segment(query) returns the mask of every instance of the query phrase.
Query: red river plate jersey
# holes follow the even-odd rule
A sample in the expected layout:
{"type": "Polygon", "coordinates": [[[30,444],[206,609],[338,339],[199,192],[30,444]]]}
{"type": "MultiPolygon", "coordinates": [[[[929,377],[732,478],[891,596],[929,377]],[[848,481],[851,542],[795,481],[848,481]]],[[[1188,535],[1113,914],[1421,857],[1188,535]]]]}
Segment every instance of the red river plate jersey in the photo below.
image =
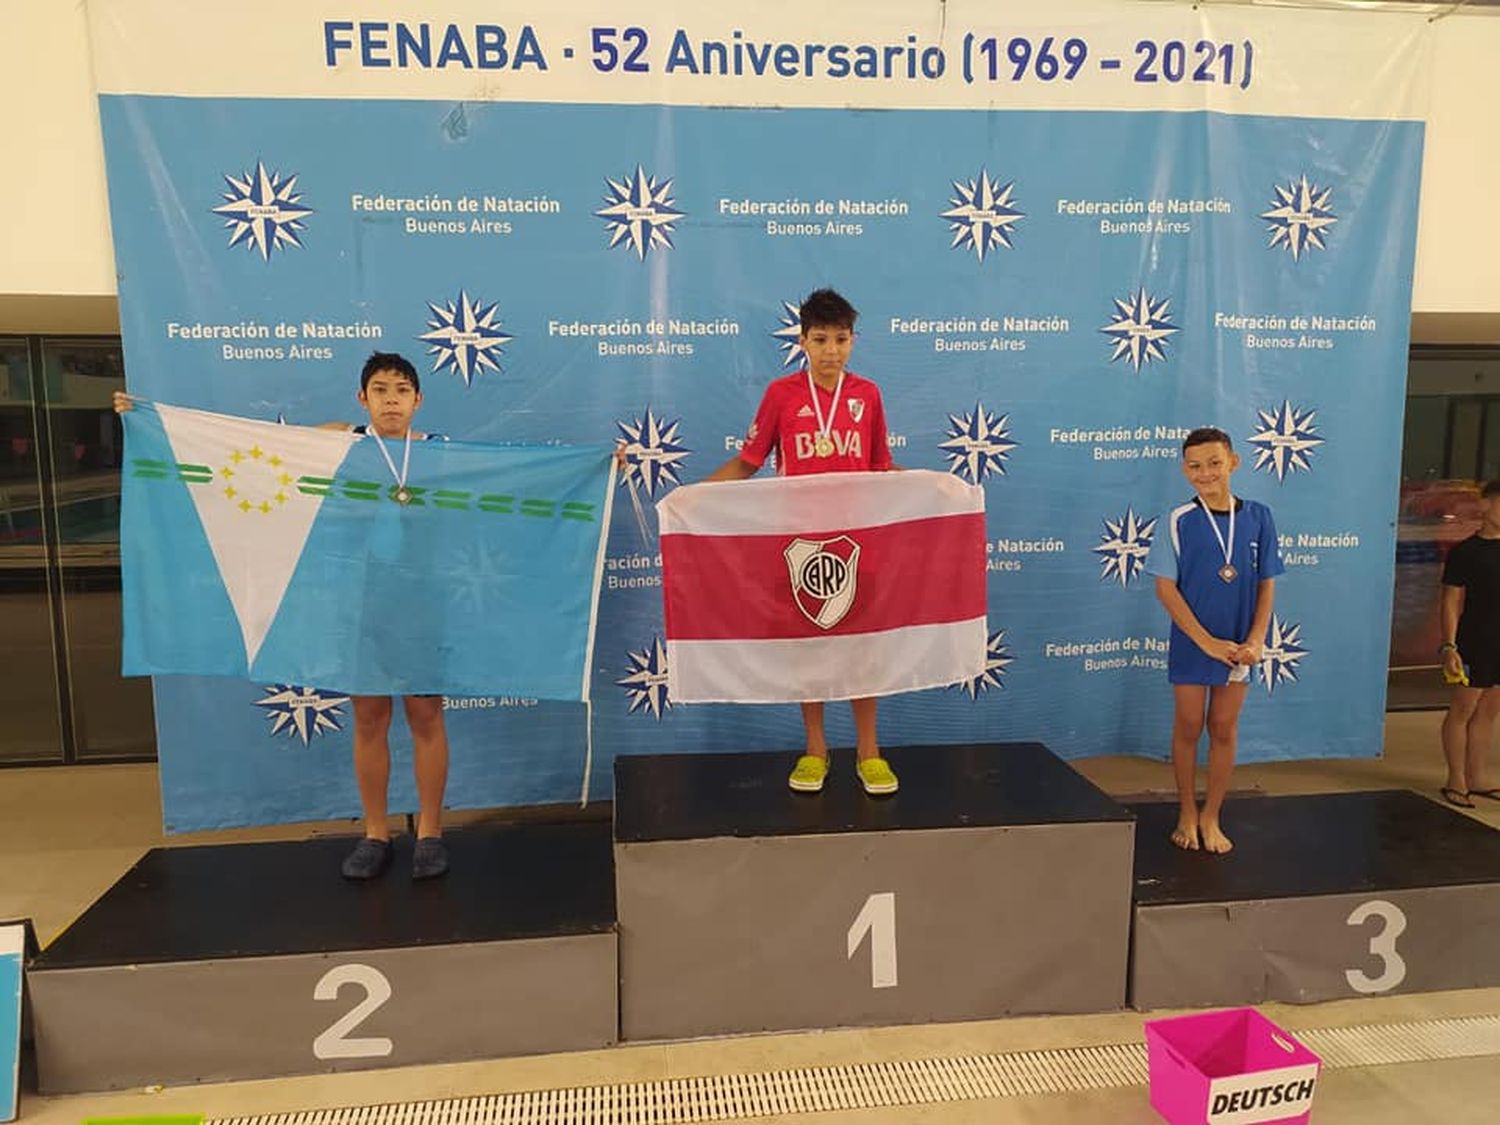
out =
{"type": "Polygon", "coordinates": [[[775,380],[768,385],[739,457],[758,468],[774,448],[777,454],[777,472],[784,475],[801,475],[810,473],[885,470],[892,464],[881,397],[877,386],[871,381],[846,371],[835,409],[834,392],[813,385],[824,420],[834,413],[829,432],[835,451],[828,457],[818,457],[815,448],[818,426],[818,412],[814,407],[805,370],[775,380]]]}

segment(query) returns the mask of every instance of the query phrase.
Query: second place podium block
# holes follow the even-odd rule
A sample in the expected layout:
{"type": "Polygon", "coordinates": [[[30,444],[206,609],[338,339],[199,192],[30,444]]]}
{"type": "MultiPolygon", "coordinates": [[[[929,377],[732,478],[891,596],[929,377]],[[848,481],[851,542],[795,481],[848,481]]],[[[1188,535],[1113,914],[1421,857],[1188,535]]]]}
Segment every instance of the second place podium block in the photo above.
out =
{"type": "Polygon", "coordinates": [[[356,885],[339,877],[339,864],[353,842],[348,838],[153,849],[36,960],[27,974],[35,1019],[40,1089],[60,1093],[420,1064],[602,1047],[616,1040],[616,946],[609,828],[603,823],[471,827],[446,834],[453,867],[443,879],[411,881],[409,840],[400,841],[397,863],[379,879],[356,885]]]}
{"type": "Polygon", "coordinates": [[[620,935],[622,1039],[667,1039],[770,1030],[978,1019],[1017,1014],[1090,1012],[1124,1007],[1128,952],[1134,823],[1130,815],[1039,743],[894,748],[885,752],[902,780],[900,793],[881,799],[862,794],[848,752],[837,756],[822,794],[793,794],[785,783],[793,756],[769,753],[622,756],[616,763],[615,856],[620,935]]]}

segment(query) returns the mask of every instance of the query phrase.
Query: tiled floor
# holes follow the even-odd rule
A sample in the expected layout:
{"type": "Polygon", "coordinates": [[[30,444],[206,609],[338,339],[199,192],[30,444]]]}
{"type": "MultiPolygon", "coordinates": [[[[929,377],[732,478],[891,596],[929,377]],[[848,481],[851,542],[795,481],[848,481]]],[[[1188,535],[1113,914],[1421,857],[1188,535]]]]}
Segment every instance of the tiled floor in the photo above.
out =
{"type": "MultiPolygon", "coordinates": [[[[448,1097],[682,1076],[1138,1041],[1142,1016],[1131,1012],[1093,1016],[1019,1019],[967,1024],[855,1030],[620,1047],[598,1052],[103,1095],[23,1099],[22,1114],[26,1122],[73,1122],[92,1115],[187,1112],[221,1116],[448,1097]]],[[[0,918],[31,916],[44,942],[60,931],[149,847],[162,843],[155,769],[144,765],[0,771],[0,918]]],[[[1316,1121],[1378,1123],[1500,1121],[1500,1059],[1484,1058],[1329,1071],[1318,1089],[1316,1121]]],[[[1387,719],[1387,756],[1379,762],[1300,762],[1242,768],[1236,775],[1236,788],[1273,794],[1403,786],[1432,794],[1441,780],[1435,713],[1402,713],[1387,719]]],[[[1155,1120],[1142,1088],[878,1110],[832,1112],[803,1118],[809,1122],[869,1125],[902,1122],[1146,1122],[1155,1120]]],[[[1464,992],[1353,1000],[1306,1007],[1266,1006],[1268,1015],[1294,1029],[1500,1013],[1500,988],[1464,992]]],[[[1135,795],[1171,786],[1166,765],[1129,759],[1097,759],[1078,764],[1080,769],[1110,793],[1135,795]]],[[[173,843],[277,838],[317,831],[346,831],[349,825],[322,825],[173,839],[173,843]]],[[[1473,814],[1500,828],[1500,803],[1489,803],[1473,814]]],[[[1232,803],[1225,824],[1233,832],[1232,803]]]]}

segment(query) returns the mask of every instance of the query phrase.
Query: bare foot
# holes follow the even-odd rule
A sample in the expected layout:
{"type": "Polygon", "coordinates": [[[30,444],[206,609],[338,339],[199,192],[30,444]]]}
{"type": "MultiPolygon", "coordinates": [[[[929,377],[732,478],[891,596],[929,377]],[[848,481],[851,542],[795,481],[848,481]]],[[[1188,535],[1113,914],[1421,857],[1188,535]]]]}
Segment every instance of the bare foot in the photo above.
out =
{"type": "Polygon", "coordinates": [[[1216,821],[1203,821],[1200,826],[1204,848],[1212,854],[1225,854],[1232,850],[1233,845],[1230,839],[1225,835],[1216,821]]]}
{"type": "Polygon", "coordinates": [[[1180,817],[1178,826],[1171,835],[1171,842],[1176,846],[1185,850],[1198,850],[1200,846],[1199,841],[1199,828],[1195,812],[1192,816],[1184,812],[1180,817]]]}

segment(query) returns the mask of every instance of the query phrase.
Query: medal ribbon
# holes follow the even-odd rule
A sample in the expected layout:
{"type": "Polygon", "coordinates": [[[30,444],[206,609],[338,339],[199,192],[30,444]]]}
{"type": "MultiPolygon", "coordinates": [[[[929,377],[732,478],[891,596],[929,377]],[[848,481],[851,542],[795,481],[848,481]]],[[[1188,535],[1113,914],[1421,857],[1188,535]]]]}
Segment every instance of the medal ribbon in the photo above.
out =
{"type": "Polygon", "coordinates": [[[1233,567],[1232,557],[1234,538],[1235,516],[1235,502],[1232,494],[1229,499],[1228,528],[1228,541],[1219,529],[1213,515],[1206,502],[1199,498],[1199,502],[1221,547],[1226,567],[1233,567]]]}
{"type": "Polygon", "coordinates": [[[394,460],[385,446],[384,439],[372,429],[366,432],[377,440],[377,445],[385,459],[394,478],[398,489],[405,489],[408,474],[411,443],[411,432],[409,428],[406,433],[402,463],[401,469],[398,474],[394,460]]]}
{"type": "Polygon", "coordinates": [[[831,408],[826,421],[822,411],[817,389],[810,370],[807,369],[807,379],[818,428],[818,438],[829,440],[832,425],[835,418],[844,379],[844,372],[841,371],[833,393],[831,408]]]}

